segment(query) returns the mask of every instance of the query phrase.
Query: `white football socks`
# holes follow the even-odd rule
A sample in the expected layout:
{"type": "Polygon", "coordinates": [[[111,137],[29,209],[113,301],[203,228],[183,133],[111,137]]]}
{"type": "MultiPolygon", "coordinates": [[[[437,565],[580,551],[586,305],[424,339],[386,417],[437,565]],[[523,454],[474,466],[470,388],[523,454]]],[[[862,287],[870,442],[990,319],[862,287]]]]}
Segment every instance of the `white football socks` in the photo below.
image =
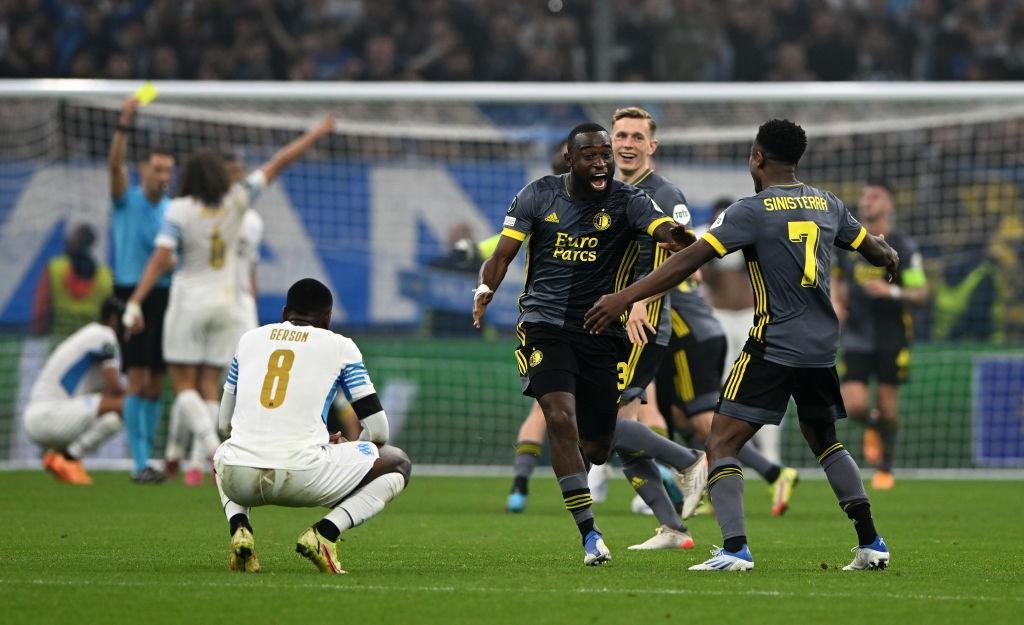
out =
{"type": "Polygon", "coordinates": [[[324,517],[344,532],[352,527],[360,525],[383,510],[386,504],[399,494],[405,488],[405,479],[400,473],[388,473],[373,480],[356,491],[343,501],[324,517]]]}

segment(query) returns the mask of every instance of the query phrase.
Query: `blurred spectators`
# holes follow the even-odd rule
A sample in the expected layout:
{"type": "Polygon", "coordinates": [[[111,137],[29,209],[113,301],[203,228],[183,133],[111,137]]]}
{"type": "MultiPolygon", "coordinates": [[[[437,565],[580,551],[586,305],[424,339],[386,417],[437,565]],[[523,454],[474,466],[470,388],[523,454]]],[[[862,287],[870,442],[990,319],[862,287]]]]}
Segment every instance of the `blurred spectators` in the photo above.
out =
{"type": "Polygon", "coordinates": [[[593,1],[558,0],[509,3],[497,0],[51,0],[0,0],[0,76],[255,80],[593,80],[596,53],[609,55],[616,80],[688,81],[841,80],[1003,80],[1024,78],[1024,2],[1019,0],[611,0],[614,40],[610,49],[593,49],[593,1]]]}

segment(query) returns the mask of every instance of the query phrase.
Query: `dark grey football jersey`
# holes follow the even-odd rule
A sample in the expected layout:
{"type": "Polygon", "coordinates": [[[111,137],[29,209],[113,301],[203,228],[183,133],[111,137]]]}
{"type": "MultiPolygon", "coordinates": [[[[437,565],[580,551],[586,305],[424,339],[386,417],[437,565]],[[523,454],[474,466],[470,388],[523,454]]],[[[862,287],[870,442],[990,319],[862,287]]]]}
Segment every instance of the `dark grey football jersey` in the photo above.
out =
{"type": "Polygon", "coordinates": [[[739,200],[722,213],[703,237],[720,256],[742,249],[755,296],[755,315],[746,348],[772,362],[795,367],[834,367],[839,335],[837,319],[830,298],[832,245],[856,251],[867,232],[834,194],[800,183],[767,187],[756,195],[739,200]]]}
{"type": "Polygon", "coordinates": [[[722,325],[714,315],[712,308],[700,293],[698,284],[691,280],[687,280],[671,291],[671,307],[679,317],[682,323],[680,335],[692,334],[695,340],[699,342],[725,335],[722,325]]]}
{"type": "MultiPolygon", "coordinates": [[[[684,225],[689,225],[689,213],[684,195],[681,190],[665,178],[652,170],[648,170],[633,184],[646,192],[665,213],[674,217],[684,225]],[[679,219],[685,215],[686,221],[679,219]]],[[[668,252],[658,246],[655,240],[647,234],[641,234],[638,240],[639,255],[634,272],[633,282],[647,275],[668,258],[668,252]]],[[[664,346],[668,345],[671,335],[670,297],[667,293],[660,301],[648,303],[648,319],[656,329],[655,344],[664,346]]]]}
{"type": "MultiPolygon", "coordinates": [[[[870,280],[887,280],[886,268],[873,266],[859,254],[852,252],[841,252],[835,255],[835,271],[846,280],[848,295],[848,312],[846,324],[841,333],[841,344],[845,351],[864,352],[873,352],[877,350],[890,350],[897,351],[908,346],[912,332],[912,324],[908,307],[905,302],[888,298],[873,298],[867,295],[863,285],[870,280]]],[[[895,278],[897,284],[907,287],[923,286],[926,282],[920,251],[913,239],[900,231],[893,231],[886,235],[886,242],[895,249],[901,261],[895,278]]]]}
{"type": "MultiPolygon", "coordinates": [[[[600,199],[575,198],[569,188],[569,175],[545,176],[531,183],[521,190],[509,208],[501,234],[522,241],[529,235],[525,291],[520,299],[520,322],[544,323],[583,333],[583,316],[600,296],[620,290],[629,284],[639,255],[637,239],[639,234],[651,234],[661,223],[672,222],[655,204],[644,191],[616,180],[612,181],[608,192],[600,199]]],[[[615,323],[603,333],[625,338],[624,326],[615,323]]]]}

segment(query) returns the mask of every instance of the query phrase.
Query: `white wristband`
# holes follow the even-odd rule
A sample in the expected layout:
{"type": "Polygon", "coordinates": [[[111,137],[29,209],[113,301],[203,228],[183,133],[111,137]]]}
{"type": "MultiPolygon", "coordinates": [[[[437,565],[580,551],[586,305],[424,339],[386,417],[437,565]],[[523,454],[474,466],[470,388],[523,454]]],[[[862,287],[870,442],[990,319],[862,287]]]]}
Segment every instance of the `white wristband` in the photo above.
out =
{"type": "Polygon", "coordinates": [[[890,290],[890,297],[893,299],[900,299],[902,294],[901,288],[897,285],[893,284],[890,290]]]}
{"type": "Polygon", "coordinates": [[[129,301],[126,305],[122,318],[122,324],[127,328],[133,327],[137,320],[142,319],[142,311],[140,306],[136,302],[129,301]]]}
{"type": "Polygon", "coordinates": [[[485,284],[480,284],[474,291],[474,300],[485,294],[493,293],[493,291],[490,287],[485,284]]]}

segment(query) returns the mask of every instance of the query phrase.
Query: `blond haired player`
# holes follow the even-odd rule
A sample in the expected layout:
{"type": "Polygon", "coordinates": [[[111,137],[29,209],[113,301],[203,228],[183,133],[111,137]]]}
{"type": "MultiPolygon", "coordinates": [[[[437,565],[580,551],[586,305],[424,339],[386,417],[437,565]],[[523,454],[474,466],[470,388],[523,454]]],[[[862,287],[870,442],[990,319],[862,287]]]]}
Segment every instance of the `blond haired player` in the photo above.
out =
{"type": "Polygon", "coordinates": [[[333,302],[329,289],[318,281],[308,278],[297,281],[288,291],[282,322],[253,329],[242,336],[230,367],[219,412],[220,430],[227,438],[215,455],[216,478],[231,535],[229,570],[252,572],[260,571],[249,515],[249,506],[330,507],[332,511],[298,537],[296,550],[325,573],[345,573],[339,562],[336,543],[342,532],[378,514],[407,484],[412,466],[404,451],[388,445],[389,424],[355,342],[328,330],[333,302]],[[342,392],[359,418],[362,429],[359,441],[331,443],[326,424],[328,411],[337,393],[342,392]]]}

